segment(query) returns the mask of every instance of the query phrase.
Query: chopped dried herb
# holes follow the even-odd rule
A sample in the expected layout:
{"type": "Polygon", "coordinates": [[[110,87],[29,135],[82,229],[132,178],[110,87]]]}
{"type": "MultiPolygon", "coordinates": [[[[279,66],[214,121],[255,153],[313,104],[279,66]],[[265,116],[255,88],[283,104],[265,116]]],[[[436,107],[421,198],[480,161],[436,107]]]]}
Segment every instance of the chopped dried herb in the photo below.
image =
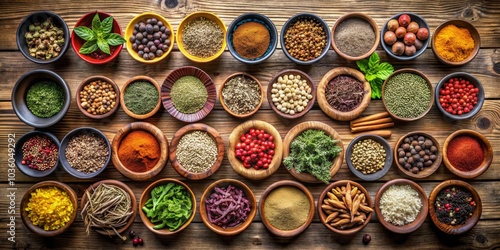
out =
{"type": "Polygon", "coordinates": [[[28,108],[32,113],[34,115],[41,118],[47,118],[51,117],[55,115],[62,110],[64,103],[64,95],[62,87],[58,84],[54,82],[50,81],[41,81],[32,85],[28,90],[26,96],[26,104],[28,108]]]}
{"type": "Polygon", "coordinates": [[[182,43],[187,52],[192,55],[203,58],[206,58],[212,56],[221,50],[224,37],[223,31],[219,25],[214,21],[207,19],[204,17],[200,17],[192,20],[185,25],[182,31],[182,38],[181,36],[182,43]]]}
{"type": "Polygon", "coordinates": [[[87,174],[95,172],[102,168],[105,164],[108,158],[109,153],[107,144],[105,140],[101,137],[95,133],[91,132],[85,132],[74,136],[70,139],[68,143],[65,151],[65,155],[69,164],[74,168],[80,172],[87,173],[87,174]]]}
{"type": "Polygon", "coordinates": [[[156,106],[158,102],[159,98],[159,93],[155,85],[149,82],[138,81],[132,83],[125,89],[124,98],[124,103],[127,108],[128,109],[135,114],[142,115],[150,113],[156,106]]]}
{"type": "Polygon", "coordinates": [[[261,96],[260,88],[256,81],[243,75],[241,76],[236,76],[230,79],[224,86],[222,90],[222,94],[223,100],[226,105],[231,112],[238,114],[246,114],[251,112],[257,107],[260,102],[261,96]]]}
{"type": "Polygon", "coordinates": [[[328,83],[326,87],[325,94],[327,101],[333,108],[342,112],[348,112],[353,110],[359,106],[362,101],[364,94],[363,84],[356,79],[350,76],[346,75],[341,75],[334,78],[328,83]]]}
{"type": "Polygon", "coordinates": [[[172,102],[175,108],[180,112],[186,114],[190,114],[195,113],[202,109],[208,98],[208,92],[205,87],[201,80],[196,77],[192,76],[185,76],[178,79],[173,85],[170,93],[172,102]]]}

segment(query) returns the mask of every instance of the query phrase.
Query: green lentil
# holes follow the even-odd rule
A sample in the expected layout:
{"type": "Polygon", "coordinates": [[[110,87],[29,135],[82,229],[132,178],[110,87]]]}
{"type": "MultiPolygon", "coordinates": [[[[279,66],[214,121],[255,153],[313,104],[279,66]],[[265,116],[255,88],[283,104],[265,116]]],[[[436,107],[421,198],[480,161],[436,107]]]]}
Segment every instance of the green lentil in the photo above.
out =
{"type": "Polygon", "coordinates": [[[406,118],[413,118],[417,117],[426,111],[431,100],[431,91],[429,89],[425,79],[418,75],[410,73],[401,73],[390,78],[385,87],[384,94],[385,103],[389,111],[399,117],[406,118]]]}
{"type": "Polygon", "coordinates": [[[386,152],[382,145],[376,141],[372,139],[368,139],[359,141],[353,146],[353,150],[351,156],[351,161],[355,169],[361,172],[366,175],[375,173],[378,171],[383,169],[386,157],[386,152]]]}
{"type": "Polygon", "coordinates": [[[41,118],[48,118],[53,116],[63,109],[64,101],[64,95],[62,87],[58,84],[54,82],[50,81],[41,81],[36,83],[28,89],[26,97],[26,103],[28,108],[32,113],[34,115],[41,118]]]}
{"type": "Polygon", "coordinates": [[[190,114],[195,113],[202,109],[208,98],[208,92],[205,87],[201,80],[196,77],[192,76],[185,76],[178,79],[173,85],[170,93],[172,102],[176,109],[180,112],[186,114],[190,114]]]}
{"type": "Polygon", "coordinates": [[[129,110],[135,114],[139,115],[143,115],[151,112],[156,106],[158,102],[159,98],[159,93],[155,85],[149,82],[138,81],[132,83],[125,89],[124,98],[124,104],[129,110]]]}

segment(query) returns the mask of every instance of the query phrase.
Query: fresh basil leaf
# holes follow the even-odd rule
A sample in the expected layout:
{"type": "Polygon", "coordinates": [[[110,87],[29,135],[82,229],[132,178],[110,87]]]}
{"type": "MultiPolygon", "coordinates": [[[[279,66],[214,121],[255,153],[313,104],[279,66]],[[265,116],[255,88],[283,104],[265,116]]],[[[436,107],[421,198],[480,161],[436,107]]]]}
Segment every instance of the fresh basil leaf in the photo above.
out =
{"type": "Polygon", "coordinates": [[[103,39],[97,39],[97,45],[99,49],[103,52],[107,54],[110,54],[110,48],[107,42],[103,39]]]}
{"type": "Polygon", "coordinates": [[[394,71],[394,69],[392,65],[386,62],[382,62],[378,67],[378,71],[376,75],[378,79],[384,80],[388,78],[394,71]]]}
{"type": "Polygon", "coordinates": [[[95,32],[100,31],[102,30],[101,25],[101,23],[98,12],[96,10],[96,13],[94,17],[93,16],[92,25],[92,30],[95,32]]]}
{"type": "Polygon", "coordinates": [[[377,75],[375,74],[366,74],[365,76],[366,80],[370,82],[371,81],[375,80],[377,77],[377,75]]]}
{"type": "Polygon", "coordinates": [[[105,39],[110,46],[117,46],[122,44],[126,42],[126,41],[123,37],[118,34],[114,33],[109,34],[105,35],[105,39]]]}
{"type": "Polygon", "coordinates": [[[376,69],[380,63],[380,59],[377,53],[376,52],[372,53],[372,54],[369,59],[368,66],[371,69],[375,69],[375,73],[376,71],[375,67],[376,69]]]}
{"type": "Polygon", "coordinates": [[[79,37],[86,41],[91,41],[96,39],[96,36],[94,32],[89,28],[85,26],[79,26],[75,28],[74,27],[74,31],[78,37],[79,37]]]}
{"type": "Polygon", "coordinates": [[[377,78],[372,81],[369,81],[371,88],[371,98],[374,99],[380,99],[381,97],[381,93],[383,82],[383,80],[377,78]]]}
{"type": "Polygon", "coordinates": [[[79,51],[79,53],[84,54],[89,54],[97,50],[98,49],[97,40],[91,40],[93,41],[88,41],[82,45],[82,46],[79,51]]]}
{"type": "Polygon", "coordinates": [[[101,29],[104,34],[106,34],[111,33],[113,26],[113,17],[109,16],[102,21],[101,25],[101,29]]]}
{"type": "Polygon", "coordinates": [[[368,59],[364,59],[356,61],[356,63],[358,67],[362,72],[366,74],[368,70],[368,59]]]}

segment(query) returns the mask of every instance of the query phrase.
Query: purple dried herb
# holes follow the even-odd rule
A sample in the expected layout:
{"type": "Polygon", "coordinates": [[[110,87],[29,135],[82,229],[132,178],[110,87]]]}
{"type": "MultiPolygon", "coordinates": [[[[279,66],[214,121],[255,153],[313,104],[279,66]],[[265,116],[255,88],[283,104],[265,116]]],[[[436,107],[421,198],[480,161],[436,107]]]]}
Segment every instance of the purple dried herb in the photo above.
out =
{"type": "Polygon", "coordinates": [[[214,224],[224,228],[237,226],[246,220],[251,210],[250,203],[242,189],[231,185],[226,186],[228,187],[217,188],[219,187],[214,188],[214,191],[205,202],[206,204],[206,208],[209,221],[214,224]]]}

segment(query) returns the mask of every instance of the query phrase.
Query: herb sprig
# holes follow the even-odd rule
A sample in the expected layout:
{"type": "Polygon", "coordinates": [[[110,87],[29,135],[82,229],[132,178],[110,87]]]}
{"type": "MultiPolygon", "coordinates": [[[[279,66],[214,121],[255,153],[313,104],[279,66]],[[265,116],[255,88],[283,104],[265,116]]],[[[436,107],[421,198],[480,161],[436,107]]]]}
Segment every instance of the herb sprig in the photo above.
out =
{"type": "Polygon", "coordinates": [[[395,71],[392,65],[386,62],[380,63],[380,59],[377,53],[375,52],[367,59],[363,59],[355,62],[358,67],[365,75],[366,80],[370,83],[371,89],[372,90],[371,95],[372,99],[381,99],[381,93],[383,82],[395,71]]]}
{"type": "Polygon", "coordinates": [[[84,54],[89,54],[99,49],[103,52],[109,55],[110,53],[110,46],[117,46],[122,44],[127,41],[120,35],[116,33],[112,33],[113,23],[113,17],[109,16],[102,21],[100,19],[97,10],[92,22],[92,27],[90,28],[83,26],[79,26],[74,29],[75,33],[81,38],[86,41],[82,46],[79,51],[79,53],[84,54]]]}

